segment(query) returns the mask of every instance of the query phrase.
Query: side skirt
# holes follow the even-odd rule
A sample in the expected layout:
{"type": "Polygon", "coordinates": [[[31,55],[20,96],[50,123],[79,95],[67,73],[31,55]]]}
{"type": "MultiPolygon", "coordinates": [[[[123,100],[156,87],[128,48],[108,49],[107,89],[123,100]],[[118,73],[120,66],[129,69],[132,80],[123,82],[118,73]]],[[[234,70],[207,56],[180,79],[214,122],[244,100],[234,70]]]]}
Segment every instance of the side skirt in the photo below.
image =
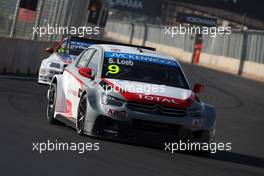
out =
{"type": "Polygon", "coordinates": [[[75,122],[72,120],[71,120],[68,118],[60,114],[57,114],[55,118],[56,119],[60,121],[66,125],[75,129],[76,127],[75,122]]]}

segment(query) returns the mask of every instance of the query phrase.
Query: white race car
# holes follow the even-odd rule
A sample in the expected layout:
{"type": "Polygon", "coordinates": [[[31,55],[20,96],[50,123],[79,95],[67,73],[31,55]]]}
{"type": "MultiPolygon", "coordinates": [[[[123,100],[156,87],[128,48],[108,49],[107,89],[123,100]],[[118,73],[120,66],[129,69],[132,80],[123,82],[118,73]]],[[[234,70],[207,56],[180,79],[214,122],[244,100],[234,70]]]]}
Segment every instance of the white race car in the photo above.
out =
{"type": "Polygon", "coordinates": [[[68,37],[70,38],[65,38],[56,46],[54,51],[52,48],[46,48],[46,52],[51,53],[51,55],[47,58],[42,61],[39,71],[38,79],[38,83],[45,84],[50,84],[51,79],[52,79],[55,74],[62,74],[64,68],[75,60],[76,56],[80,54],[81,52],[92,44],[89,40],[83,38],[73,37],[68,37]]]}
{"type": "Polygon", "coordinates": [[[47,118],[50,123],[59,120],[75,128],[79,134],[85,134],[93,136],[100,136],[107,137],[134,142],[153,138],[157,141],[177,139],[209,143],[213,140],[215,129],[215,110],[213,106],[202,102],[197,96],[203,89],[202,85],[196,84],[191,88],[183,72],[179,62],[173,58],[150,50],[138,47],[115,45],[103,45],[91,45],[77,57],[76,61],[63,70],[63,74],[54,76],[48,92],[47,118]]]}

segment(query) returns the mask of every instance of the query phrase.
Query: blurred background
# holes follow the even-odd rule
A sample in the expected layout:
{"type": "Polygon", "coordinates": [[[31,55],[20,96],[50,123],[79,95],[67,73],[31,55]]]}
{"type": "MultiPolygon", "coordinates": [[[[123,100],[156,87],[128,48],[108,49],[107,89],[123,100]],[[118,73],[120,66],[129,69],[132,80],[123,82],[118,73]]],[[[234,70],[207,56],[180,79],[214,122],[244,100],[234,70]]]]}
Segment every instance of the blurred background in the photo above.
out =
{"type": "MultiPolygon", "coordinates": [[[[93,38],[111,40],[140,45],[146,45],[154,47],[159,51],[173,56],[184,61],[203,65],[237,74],[255,78],[263,80],[264,70],[264,15],[260,1],[254,0],[248,1],[242,0],[149,0],[0,0],[0,36],[7,38],[23,39],[35,41],[55,42],[62,39],[62,35],[46,35],[40,38],[33,31],[33,26],[65,26],[69,27],[74,26],[100,26],[100,35],[90,36],[86,36],[93,38]],[[165,34],[165,26],[178,26],[179,24],[187,26],[228,27],[232,27],[232,35],[225,34],[212,37],[209,35],[198,35],[190,34],[170,36],[165,34]]],[[[16,69],[1,65],[0,72],[12,72],[16,69]]],[[[41,58],[38,58],[36,64],[38,64],[41,58]]]]}

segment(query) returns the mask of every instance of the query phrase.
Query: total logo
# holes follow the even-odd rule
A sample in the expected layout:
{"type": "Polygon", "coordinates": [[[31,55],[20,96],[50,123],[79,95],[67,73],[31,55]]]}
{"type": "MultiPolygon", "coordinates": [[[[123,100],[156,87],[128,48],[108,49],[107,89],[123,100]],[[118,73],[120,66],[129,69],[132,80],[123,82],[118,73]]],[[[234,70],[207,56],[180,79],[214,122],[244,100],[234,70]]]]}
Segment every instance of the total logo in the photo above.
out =
{"type": "Polygon", "coordinates": [[[178,102],[174,99],[172,98],[162,97],[147,95],[138,94],[139,98],[139,99],[143,100],[152,101],[163,103],[176,104],[178,105],[180,103],[178,102]]]}

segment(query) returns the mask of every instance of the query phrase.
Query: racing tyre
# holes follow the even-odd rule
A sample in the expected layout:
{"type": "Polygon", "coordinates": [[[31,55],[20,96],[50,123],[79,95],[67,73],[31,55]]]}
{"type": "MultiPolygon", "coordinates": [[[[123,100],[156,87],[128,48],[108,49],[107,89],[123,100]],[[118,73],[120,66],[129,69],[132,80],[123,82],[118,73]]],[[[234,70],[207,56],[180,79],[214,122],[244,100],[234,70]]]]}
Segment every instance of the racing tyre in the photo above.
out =
{"type": "Polygon", "coordinates": [[[56,102],[57,90],[57,85],[54,83],[52,83],[50,87],[48,97],[49,95],[48,99],[47,112],[47,119],[49,123],[55,123],[56,121],[55,117],[54,119],[55,107],[56,102]]]}
{"type": "Polygon", "coordinates": [[[82,135],[84,134],[84,126],[86,114],[87,108],[87,95],[84,95],[81,99],[79,104],[78,111],[77,119],[76,124],[76,128],[77,134],[82,135]]]}

